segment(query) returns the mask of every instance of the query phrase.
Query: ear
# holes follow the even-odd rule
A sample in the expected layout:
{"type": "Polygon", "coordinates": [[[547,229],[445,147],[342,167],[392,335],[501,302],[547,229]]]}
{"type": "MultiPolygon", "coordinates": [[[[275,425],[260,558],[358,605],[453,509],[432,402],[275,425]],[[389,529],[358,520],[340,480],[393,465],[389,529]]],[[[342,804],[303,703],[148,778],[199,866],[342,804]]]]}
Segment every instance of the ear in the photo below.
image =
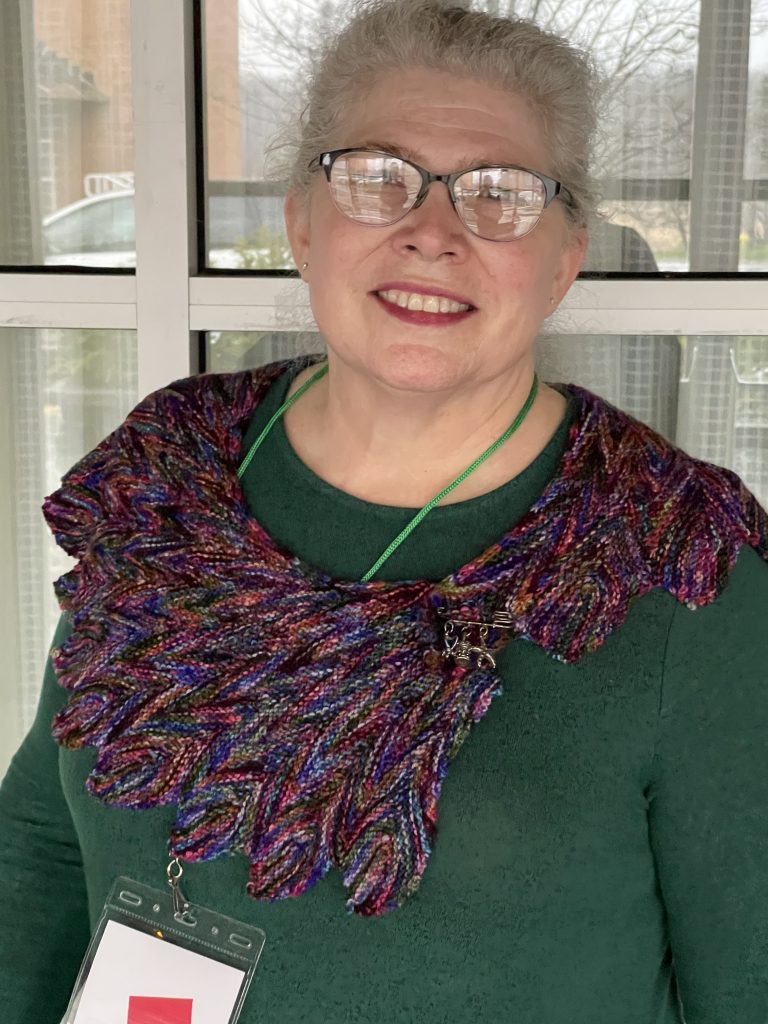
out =
{"type": "Polygon", "coordinates": [[[588,242],[588,234],[584,227],[575,232],[571,232],[565,239],[558,267],[552,282],[552,288],[551,293],[555,300],[554,307],[558,306],[576,278],[581,267],[586,253],[588,242]]]}
{"type": "Polygon", "coordinates": [[[310,236],[310,219],[309,196],[301,196],[292,188],[287,194],[284,205],[284,215],[288,239],[295,264],[299,268],[309,260],[310,236]]]}

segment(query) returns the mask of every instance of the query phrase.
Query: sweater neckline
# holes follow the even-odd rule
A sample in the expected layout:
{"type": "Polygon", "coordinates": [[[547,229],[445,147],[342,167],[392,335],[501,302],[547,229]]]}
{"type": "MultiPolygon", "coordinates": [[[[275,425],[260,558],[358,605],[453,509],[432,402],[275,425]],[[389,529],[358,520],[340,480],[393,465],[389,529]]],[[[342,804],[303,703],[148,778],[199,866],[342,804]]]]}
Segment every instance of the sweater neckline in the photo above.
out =
{"type": "MultiPolygon", "coordinates": [[[[482,514],[485,508],[523,493],[531,496],[528,507],[541,496],[547,485],[537,486],[542,477],[549,481],[559,475],[570,428],[576,415],[576,406],[572,395],[564,385],[554,384],[554,388],[566,399],[567,406],[563,417],[543,449],[519,474],[481,495],[435,507],[431,513],[432,521],[460,519],[464,516],[482,514]]],[[[388,505],[371,502],[348,493],[325,480],[313,471],[301,458],[290,443],[282,416],[275,424],[265,443],[265,448],[269,445],[286,468],[306,486],[308,492],[321,495],[342,510],[354,515],[374,515],[395,522],[403,516],[419,510],[414,506],[388,505]]],[[[262,402],[269,403],[269,410],[258,419],[252,417],[243,435],[241,452],[247,452],[253,438],[257,433],[256,425],[283,402],[299,368],[294,372],[288,372],[274,383],[262,402]]],[[[244,474],[243,482],[252,481],[259,476],[258,456],[244,474]]]]}
{"type": "MultiPolygon", "coordinates": [[[[578,487],[582,475],[574,467],[586,446],[594,440],[588,428],[600,410],[601,401],[575,385],[563,384],[558,388],[567,400],[571,411],[567,429],[568,439],[555,475],[538,498],[515,524],[498,539],[469,561],[436,581],[398,580],[373,580],[365,582],[340,578],[315,566],[278,543],[248,510],[242,481],[237,478],[237,470],[248,423],[255,408],[264,399],[266,388],[250,407],[248,417],[227,423],[231,441],[237,438],[237,456],[229,459],[223,468],[233,479],[241,508],[245,515],[244,528],[254,534],[250,541],[257,550],[267,550],[287,568],[311,584],[356,594],[385,594],[405,584],[418,585],[439,604],[442,597],[478,580],[485,566],[497,560],[502,552],[512,547],[520,536],[524,535],[551,504],[557,506],[564,501],[564,494],[578,487]]],[[[287,369],[291,379],[300,371],[324,358],[317,354],[280,365],[282,369],[287,369]]],[[[283,428],[282,438],[304,471],[325,487],[332,487],[311,471],[293,451],[283,428]]],[[[503,485],[501,489],[514,486],[519,476],[503,485]]],[[[277,378],[276,374],[266,383],[268,388],[277,378]]],[[[350,501],[359,502],[354,496],[345,495],[350,501]]],[[[370,505],[376,509],[388,506],[370,505]]],[[[345,493],[334,488],[340,496],[345,493]]],[[[497,488],[488,494],[496,494],[497,488]]]]}

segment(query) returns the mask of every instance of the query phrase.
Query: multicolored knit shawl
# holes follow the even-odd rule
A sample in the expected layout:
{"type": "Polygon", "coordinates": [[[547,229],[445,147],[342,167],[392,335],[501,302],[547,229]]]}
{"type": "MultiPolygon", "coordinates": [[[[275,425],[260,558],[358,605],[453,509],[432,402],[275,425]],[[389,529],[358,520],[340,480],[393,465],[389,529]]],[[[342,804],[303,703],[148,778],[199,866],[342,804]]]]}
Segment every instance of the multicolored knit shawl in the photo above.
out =
{"type": "Polygon", "coordinates": [[[594,650],[624,621],[633,598],[660,587],[692,607],[708,604],[720,593],[742,545],[753,545],[768,559],[767,515],[734,474],[689,458],[652,431],[582,389],[568,387],[577,410],[559,472],[530,511],[491,548],[441,582],[348,582],[332,578],[278,547],[249,513],[237,475],[244,431],[263,394],[282,373],[299,371],[307,360],[243,373],[189,378],[152,395],[108,438],[74,467],[44,507],[58,543],[79,563],[55,584],[61,604],[73,621],[73,632],[53,657],[59,680],[72,694],[54,722],[54,737],[67,748],[92,747],[99,751],[86,788],[105,803],[136,809],[175,804],[178,811],[170,840],[173,853],[192,862],[239,850],[250,859],[248,892],[267,901],[300,895],[336,865],[343,873],[350,911],[371,916],[395,908],[417,889],[435,839],[438,797],[451,760],[501,688],[491,669],[461,666],[442,656],[441,610],[479,621],[504,608],[513,616],[512,636],[532,642],[568,663],[594,650]]]}

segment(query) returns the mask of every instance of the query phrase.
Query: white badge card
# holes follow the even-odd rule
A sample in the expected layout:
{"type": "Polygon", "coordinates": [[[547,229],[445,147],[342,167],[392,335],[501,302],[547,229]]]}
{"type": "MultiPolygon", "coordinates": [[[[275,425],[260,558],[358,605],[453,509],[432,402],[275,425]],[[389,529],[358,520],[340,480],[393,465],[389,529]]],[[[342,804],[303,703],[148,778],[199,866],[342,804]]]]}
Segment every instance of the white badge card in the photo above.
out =
{"type": "Polygon", "coordinates": [[[116,879],[79,973],[63,1024],[236,1024],[265,941],[264,931],[187,902],[180,907],[174,894],[155,890],[126,878],[116,879]]]}

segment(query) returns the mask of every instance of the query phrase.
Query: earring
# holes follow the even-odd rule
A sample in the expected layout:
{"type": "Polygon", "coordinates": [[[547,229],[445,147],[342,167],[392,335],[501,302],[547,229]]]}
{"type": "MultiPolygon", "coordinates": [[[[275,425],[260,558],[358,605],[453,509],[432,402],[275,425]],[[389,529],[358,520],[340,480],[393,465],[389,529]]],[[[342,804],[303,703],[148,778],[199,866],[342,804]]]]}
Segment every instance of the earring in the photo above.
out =
{"type": "Polygon", "coordinates": [[[307,269],[309,265],[308,262],[304,262],[301,267],[301,272],[303,272],[307,269]]]}

